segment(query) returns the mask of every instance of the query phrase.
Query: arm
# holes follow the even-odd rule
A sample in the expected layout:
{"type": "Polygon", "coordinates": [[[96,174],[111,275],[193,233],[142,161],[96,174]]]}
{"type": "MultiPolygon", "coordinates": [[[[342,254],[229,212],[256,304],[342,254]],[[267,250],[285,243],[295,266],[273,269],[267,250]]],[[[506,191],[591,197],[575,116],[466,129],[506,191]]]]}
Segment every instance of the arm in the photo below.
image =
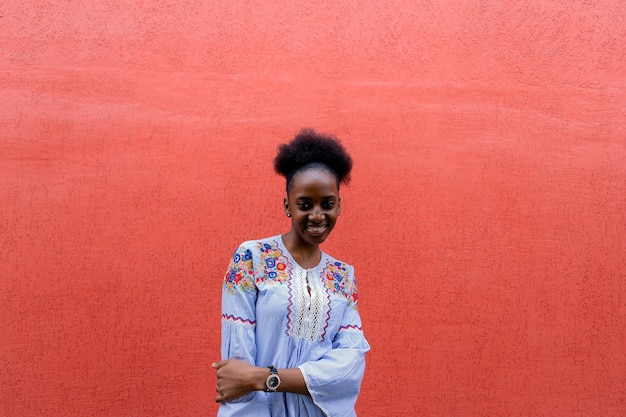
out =
{"type": "MultiPolygon", "coordinates": [[[[256,311],[257,289],[255,284],[254,265],[251,246],[244,243],[235,252],[224,277],[222,289],[221,349],[222,362],[234,361],[254,365],[257,350],[256,343],[256,311]]],[[[241,380],[228,375],[222,376],[224,371],[220,369],[217,378],[217,390],[219,394],[215,400],[219,402],[230,401],[219,406],[218,416],[223,417],[246,415],[252,415],[265,416],[263,398],[254,394],[241,380]],[[222,390],[228,390],[227,396],[222,396],[222,390]]]]}
{"type": "MultiPolygon", "coordinates": [[[[264,391],[266,388],[266,380],[270,373],[268,368],[254,366],[244,361],[233,358],[213,363],[212,366],[217,370],[216,373],[218,380],[216,402],[224,402],[233,400],[254,391],[264,391]]],[[[307,389],[303,375],[299,368],[291,368],[289,369],[278,369],[278,374],[281,380],[280,384],[277,391],[282,392],[288,392],[306,395],[310,395],[307,389]]]]}
{"type": "MultiPolygon", "coordinates": [[[[360,316],[357,307],[358,296],[352,267],[350,265],[346,277],[342,279],[339,286],[347,300],[347,304],[340,318],[339,327],[332,340],[332,348],[328,351],[318,360],[304,363],[299,365],[313,401],[327,416],[355,416],[354,407],[360,391],[361,384],[365,369],[365,356],[370,347],[363,334],[360,316]]],[[[341,278],[337,274],[336,279],[341,278]]]]}
{"type": "MultiPolygon", "coordinates": [[[[299,366],[301,370],[307,386],[314,403],[328,416],[354,416],[354,407],[360,391],[361,384],[365,369],[365,355],[370,349],[369,345],[364,337],[360,325],[346,325],[341,328],[333,341],[333,348],[317,361],[306,362],[299,366]]],[[[358,317],[357,308],[351,308],[347,316],[358,317]]]]}

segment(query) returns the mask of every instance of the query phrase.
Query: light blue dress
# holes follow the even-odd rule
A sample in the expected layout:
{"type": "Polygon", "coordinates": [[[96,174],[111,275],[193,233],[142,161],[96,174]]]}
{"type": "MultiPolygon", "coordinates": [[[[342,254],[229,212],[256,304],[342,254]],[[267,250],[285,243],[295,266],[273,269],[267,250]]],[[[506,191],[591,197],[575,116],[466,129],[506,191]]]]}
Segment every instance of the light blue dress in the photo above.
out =
{"type": "Polygon", "coordinates": [[[278,369],[299,367],[311,396],[291,393],[269,393],[256,391],[234,401],[220,404],[218,417],[243,416],[266,417],[341,417],[356,416],[354,408],[360,388],[365,366],[365,354],[370,348],[363,334],[361,322],[356,306],[358,299],[353,267],[322,253],[320,264],[313,268],[304,269],[298,265],[288,251],[280,235],[262,240],[243,242],[235,252],[224,279],[222,299],[222,332],[221,351],[222,359],[237,358],[262,367],[273,365],[278,369]]]}

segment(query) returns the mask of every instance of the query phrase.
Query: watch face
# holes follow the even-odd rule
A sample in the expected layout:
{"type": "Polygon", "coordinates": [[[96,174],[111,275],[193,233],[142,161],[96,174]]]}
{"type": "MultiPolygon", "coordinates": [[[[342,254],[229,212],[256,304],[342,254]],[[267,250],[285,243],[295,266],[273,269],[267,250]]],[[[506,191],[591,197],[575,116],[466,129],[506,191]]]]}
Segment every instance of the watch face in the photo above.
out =
{"type": "Polygon", "coordinates": [[[266,385],[269,390],[275,390],[277,389],[280,383],[280,379],[277,375],[273,374],[268,377],[266,381],[266,385]]]}

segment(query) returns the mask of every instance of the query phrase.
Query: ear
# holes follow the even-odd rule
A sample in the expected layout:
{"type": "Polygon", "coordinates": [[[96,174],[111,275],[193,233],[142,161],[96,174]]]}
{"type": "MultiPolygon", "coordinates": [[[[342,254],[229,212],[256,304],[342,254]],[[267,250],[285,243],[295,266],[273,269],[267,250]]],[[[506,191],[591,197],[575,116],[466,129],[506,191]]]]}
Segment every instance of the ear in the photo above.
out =
{"type": "Polygon", "coordinates": [[[284,211],[287,217],[290,217],[291,215],[289,209],[289,205],[288,198],[284,198],[283,202],[284,206],[284,211]]]}
{"type": "Polygon", "coordinates": [[[337,215],[340,215],[341,211],[341,200],[339,197],[338,201],[337,210],[337,215]]]}

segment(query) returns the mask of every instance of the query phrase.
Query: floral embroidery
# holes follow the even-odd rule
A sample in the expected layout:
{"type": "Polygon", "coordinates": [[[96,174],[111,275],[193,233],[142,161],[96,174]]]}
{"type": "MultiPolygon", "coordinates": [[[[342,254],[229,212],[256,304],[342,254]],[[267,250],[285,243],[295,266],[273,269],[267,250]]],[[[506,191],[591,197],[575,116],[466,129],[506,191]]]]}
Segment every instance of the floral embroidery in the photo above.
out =
{"type": "Polygon", "coordinates": [[[358,294],[354,280],[350,280],[348,265],[338,261],[328,262],[322,274],[328,289],[333,292],[341,295],[348,300],[350,306],[358,301],[358,294]]]}
{"type": "Polygon", "coordinates": [[[289,275],[289,271],[291,266],[288,259],[282,252],[276,243],[277,242],[265,243],[259,242],[258,247],[260,254],[262,272],[256,275],[256,283],[259,284],[264,282],[273,283],[277,282],[281,284],[287,282],[289,275]]]}
{"type": "Polygon", "coordinates": [[[254,289],[254,278],[252,273],[253,265],[251,251],[248,249],[244,250],[240,247],[234,254],[224,278],[224,285],[226,293],[235,294],[237,290],[243,291],[254,289]]]}

